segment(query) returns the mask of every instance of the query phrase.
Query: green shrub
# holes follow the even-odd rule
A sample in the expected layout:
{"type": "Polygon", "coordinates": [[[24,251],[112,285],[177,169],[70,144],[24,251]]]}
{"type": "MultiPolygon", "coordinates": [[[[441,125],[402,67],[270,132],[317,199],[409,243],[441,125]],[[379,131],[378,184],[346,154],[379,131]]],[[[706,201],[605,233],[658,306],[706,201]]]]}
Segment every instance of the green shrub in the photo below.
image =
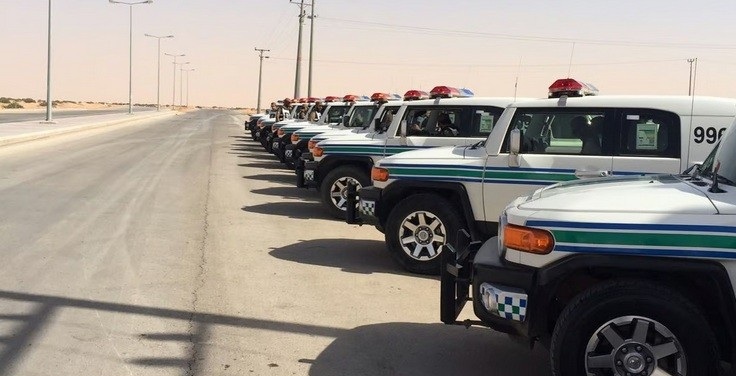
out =
{"type": "Polygon", "coordinates": [[[4,97],[0,97],[0,103],[7,104],[11,103],[11,102],[10,98],[4,97]]]}
{"type": "Polygon", "coordinates": [[[4,108],[9,109],[17,109],[24,108],[22,105],[14,101],[9,104],[5,105],[4,108]]]}
{"type": "Polygon", "coordinates": [[[24,98],[21,100],[25,103],[34,103],[37,101],[31,98],[24,98]]]}

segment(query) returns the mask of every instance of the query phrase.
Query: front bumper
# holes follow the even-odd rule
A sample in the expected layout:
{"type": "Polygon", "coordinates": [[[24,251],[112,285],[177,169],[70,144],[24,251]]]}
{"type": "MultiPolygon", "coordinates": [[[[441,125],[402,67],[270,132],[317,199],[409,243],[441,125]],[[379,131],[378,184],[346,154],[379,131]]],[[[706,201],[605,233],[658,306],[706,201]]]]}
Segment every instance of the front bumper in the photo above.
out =
{"type": "Polygon", "coordinates": [[[295,173],[297,176],[297,181],[296,183],[297,187],[302,188],[317,187],[317,183],[315,177],[315,173],[317,168],[318,162],[311,160],[312,158],[311,153],[306,153],[299,158],[295,163],[295,173]]]}
{"type": "Polygon", "coordinates": [[[349,208],[355,208],[355,210],[348,210],[346,214],[346,222],[350,224],[368,224],[376,226],[380,226],[380,221],[377,214],[377,206],[381,199],[383,190],[376,187],[370,186],[361,188],[356,194],[352,194],[349,190],[346,206],[349,208]]]}
{"type": "Polygon", "coordinates": [[[462,251],[457,251],[448,246],[443,254],[443,261],[441,283],[441,319],[444,323],[466,325],[480,324],[498,331],[518,336],[530,338],[530,323],[533,319],[534,289],[536,269],[507,262],[501,255],[498,249],[498,238],[494,237],[482,244],[478,242],[472,243],[462,251]],[[474,312],[481,322],[458,322],[457,319],[466,302],[472,300],[474,312]]]}

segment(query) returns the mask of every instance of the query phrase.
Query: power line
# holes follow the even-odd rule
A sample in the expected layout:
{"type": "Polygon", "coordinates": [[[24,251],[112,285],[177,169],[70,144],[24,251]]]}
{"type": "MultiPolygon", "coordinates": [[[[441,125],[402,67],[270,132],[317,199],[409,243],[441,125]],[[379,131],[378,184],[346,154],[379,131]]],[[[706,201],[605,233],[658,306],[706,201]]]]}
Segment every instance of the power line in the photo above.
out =
{"type": "MultiPolygon", "coordinates": [[[[667,59],[665,60],[646,60],[632,61],[610,62],[580,63],[568,64],[570,63],[546,64],[479,64],[475,63],[469,64],[448,64],[426,63],[401,63],[379,62],[354,61],[336,60],[315,60],[316,62],[325,63],[361,65],[399,66],[414,67],[481,67],[504,68],[517,68],[522,67],[526,68],[541,67],[566,67],[570,65],[575,66],[598,66],[642,64],[653,63],[681,62],[687,59],[667,59]]],[[[278,57],[270,57],[274,60],[294,61],[294,58],[278,57]]]]}
{"type": "Polygon", "coordinates": [[[637,42],[617,40],[574,38],[550,37],[514,34],[494,33],[470,31],[436,28],[393,24],[377,22],[353,20],[328,17],[321,17],[322,20],[341,22],[362,25],[366,25],[404,32],[416,32],[424,34],[429,33],[442,33],[442,35],[448,35],[513,40],[535,42],[562,43],[573,43],[595,45],[614,45],[636,47],[669,48],[685,48],[702,49],[725,50],[736,50],[736,45],[704,44],[661,42],[637,42]]]}

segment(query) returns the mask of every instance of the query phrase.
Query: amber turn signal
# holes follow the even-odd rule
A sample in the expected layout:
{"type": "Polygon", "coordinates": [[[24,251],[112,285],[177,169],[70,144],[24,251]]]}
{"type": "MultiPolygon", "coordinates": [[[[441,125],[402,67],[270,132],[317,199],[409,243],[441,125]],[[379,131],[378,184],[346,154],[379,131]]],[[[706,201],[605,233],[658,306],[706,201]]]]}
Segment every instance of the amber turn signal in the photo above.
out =
{"type": "Polygon", "coordinates": [[[371,179],[375,181],[384,182],[388,180],[389,178],[389,172],[387,169],[378,167],[373,167],[371,173],[371,179]]]}
{"type": "Polygon", "coordinates": [[[509,224],[504,227],[503,239],[504,247],[520,251],[538,254],[547,254],[551,252],[554,247],[554,236],[548,231],[540,229],[509,224]]]}
{"type": "Polygon", "coordinates": [[[320,147],[316,146],[312,151],[312,155],[315,157],[320,157],[324,154],[324,150],[320,147]]]}

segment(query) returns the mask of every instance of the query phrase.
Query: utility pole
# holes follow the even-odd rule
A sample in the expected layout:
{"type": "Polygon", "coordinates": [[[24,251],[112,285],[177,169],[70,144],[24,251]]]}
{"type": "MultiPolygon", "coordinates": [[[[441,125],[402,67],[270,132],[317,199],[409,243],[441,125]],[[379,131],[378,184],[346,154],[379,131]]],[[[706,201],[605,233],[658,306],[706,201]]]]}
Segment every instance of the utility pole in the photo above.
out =
{"type": "MultiPolygon", "coordinates": [[[[300,91],[301,67],[300,69],[301,61],[301,54],[302,36],[302,32],[305,14],[304,7],[304,0],[300,0],[298,4],[300,7],[299,20],[298,39],[296,61],[295,86],[294,91],[294,100],[300,96],[300,91]]],[[[291,0],[289,1],[292,3],[295,3],[291,0]]]]}
{"type": "Polygon", "coordinates": [[[268,52],[271,50],[267,49],[263,49],[255,48],[255,51],[259,52],[259,57],[260,61],[259,66],[258,91],[257,100],[257,112],[255,113],[260,113],[261,98],[262,78],[262,71],[263,59],[265,58],[269,58],[269,56],[264,56],[264,52],[268,52]]]}
{"type": "Polygon", "coordinates": [[[693,63],[695,63],[695,67],[697,67],[697,58],[689,58],[691,59],[686,59],[690,66],[689,73],[688,97],[693,95],[693,77],[694,79],[693,63]]]}
{"type": "Polygon", "coordinates": [[[316,0],[312,0],[311,5],[310,27],[310,43],[309,52],[308,83],[308,87],[307,96],[312,98],[312,88],[313,66],[313,46],[314,30],[315,8],[315,4],[316,0]]]}

